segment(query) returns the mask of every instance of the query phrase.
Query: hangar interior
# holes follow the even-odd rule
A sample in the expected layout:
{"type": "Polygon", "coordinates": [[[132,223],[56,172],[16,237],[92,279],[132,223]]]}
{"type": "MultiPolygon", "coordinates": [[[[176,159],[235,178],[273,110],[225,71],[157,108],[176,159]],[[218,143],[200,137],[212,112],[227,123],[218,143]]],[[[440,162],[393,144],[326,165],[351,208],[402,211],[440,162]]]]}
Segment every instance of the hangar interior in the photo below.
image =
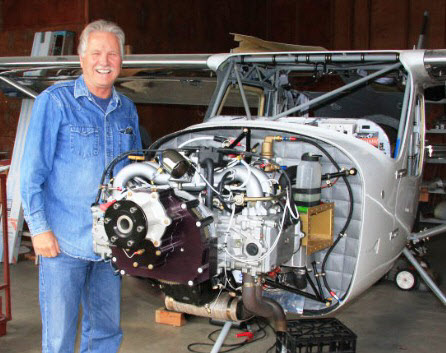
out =
{"type": "MultiPolygon", "coordinates": [[[[412,49],[418,42],[425,9],[430,12],[424,47],[431,49],[446,48],[446,3],[432,0],[420,2],[410,0],[394,2],[379,0],[368,1],[322,0],[315,1],[275,0],[215,1],[211,3],[200,0],[189,2],[174,0],[152,2],[140,0],[115,2],[104,0],[46,1],[0,0],[0,52],[2,57],[31,55],[35,32],[69,31],[74,33],[73,45],[76,49],[79,33],[86,24],[100,18],[116,22],[126,33],[126,50],[132,54],[173,54],[228,53],[238,46],[244,35],[253,36],[271,42],[325,48],[331,51],[412,49]]],[[[420,281],[419,289],[402,291],[387,277],[380,280],[334,314],[326,313],[340,320],[357,335],[356,351],[361,352],[441,352],[446,342],[444,335],[446,312],[437,297],[420,281]]],[[[185,325],[177,327],[155,323],[155,311],[165,304],[157,282],[140,282],[129,276],[123,276],[122,319],[124,338],[120,352],[173,351],[210,352],[220,329],[207,318],[187,315],[185,325]]],[[[215,127],[207,109],[208,97],[187,97],[192,103],[169,102],[161,83],[155,82],[161,93],[148,89],[153,101],[149,104],[135,98],[141,125],[149,132],[151,142],[159,140],[156,145],[175,149],[193,140],[206,138],[210,135],[228,137],[236,136],[237,119],[225,121],[214,116],[216,126],[225,126],[225,129],[215,127]],[[178,131],[204,120],[211,124],[201,130],[175,135],[178,131]]],[[[38,269],[29,253],[21,255],[11,267],[12,320],[7,323],[7,335],[0,337],[0,352],[40,352],[41,330],[38,300],[38,269]]],[[[445,166],[441,161],[425,166],[416,231],[446,221],[436,219],[436,206],[445,200],[445,166]]],[[[232,329],[225,343],[240,346],[223,346],[222,352],[236,347],[238,352],[272,351],[276,336],[270,321],[254,320],[249,328],[232,329]],[[256,331],[252,341],[235,338],[235,334],[249,330],[256,331]]],[[[22,99],[0,93],[0,159],[9,160],[12,156],[19,124],[22,99]]],[[[337,266],[347,267],[337,291],[348,292],[358,252],[358,240],[354,235],[347,238],[341,250],[334,254],[340,260],[331,263],[327,272],[341,272],[337,266]]],[[[433,99],[426,107],[427,140],[432,146],[444,143],[445,115],[444,105],[433,99]]],[[[425,244],[426,261],[439,278],[445,277],[445,262],[446,238],[440,234],[425,244]]],[[[359,196],[363,187],[360,176],[351,176],[356,207],[353,213],[353,227],[358,228],[362,221],[362,205],[359,196]]],[[[275,150],[285,161],[292,162],[294,157],[313,150],[307,146],[288,147],[284,144],[275,150]]],[[[322,197],[347,205],[350,200],[335,188],[322,191],[322,197]]],[[[338,233],[348,216],[347,206],[334,210],[334,228],[338,233]]],[[[354,166],[354,161],[338,149],[322,144],[344,166],[354,166]]],[[[269,134],[253,124],[250,138],[253,145],[265,142],[269,134]]],[[[299,302],[305,310],[323,310],[325,303],[305,300],[299,302]]],[[[324,155],[321,161],[323,172],[332,171],[330,157],[324,155]]],[[[192,86],[199,80],[182,81],[174,88],[182,92],[185,85],[192,86]]],[[[119,84],[130,92],[139,81],[124,82],[119,84]]],[[[396,87],[399,101],[395,105],[402,105],[402,87],[396,87]]],[[[326,260],[317,253],[313,259],[318,265],[326,260]]],[[[333,79],[320,86],[337,87],[333,79]]],[[[381,148],[389,155],[392,147],[389,143],[381,148]]],[[[174,197],[191,202],[180,192],[174,197]]],[[[22,240],[24,247],[31,245],[25,236],[22,240]]],[[[295,320],[299,315],[291,313],[286,318],[295,320]]],[[[293,138],[292,134],[283,133],[284,140],[293,138]]],[[[446,287],[443,281],[438,286],[445,293],[446,287]]],[[[206,210],[200,209],[199,216],[206,215],[206,210]]],[[[371,110],[377,107],[375,102],[369,105],[371,110]]],[[[342,179],[337,187],[346,187],[342,179]]],[[[7,300],[1,291],[2,303],[7,300]]]]}

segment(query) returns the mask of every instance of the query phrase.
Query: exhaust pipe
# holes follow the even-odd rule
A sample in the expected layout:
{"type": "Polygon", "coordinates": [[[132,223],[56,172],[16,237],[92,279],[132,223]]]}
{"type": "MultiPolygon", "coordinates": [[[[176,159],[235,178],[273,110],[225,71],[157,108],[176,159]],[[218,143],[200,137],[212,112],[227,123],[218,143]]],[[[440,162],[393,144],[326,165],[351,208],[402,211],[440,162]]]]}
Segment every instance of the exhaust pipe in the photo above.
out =
{"type": "Polygon", "coordinates": [[[223,321],[242,321],[248,319],[250,316],[243,307],[242,303],[238,297],[233,297],[226,293],[222,293],[217,299],[203,306],[198,306],[177,301],[171,297],[167,296],[165,298],[165,305],[166,309],[193,315],[196,316],[206,317],[223,321]]]}
{"type": "Polygon", "coordinates": [[[275,301],[269,298],[264,298],[262,295],[262,287],[260,282],[255,282],[254,277],[245,273],[243,275],[243,284],[242,299],[244,307],[253,314],[273,319],[274,320],[276,332],[287,332],[287,326],[286,317],[282,307],[275,301]]]}

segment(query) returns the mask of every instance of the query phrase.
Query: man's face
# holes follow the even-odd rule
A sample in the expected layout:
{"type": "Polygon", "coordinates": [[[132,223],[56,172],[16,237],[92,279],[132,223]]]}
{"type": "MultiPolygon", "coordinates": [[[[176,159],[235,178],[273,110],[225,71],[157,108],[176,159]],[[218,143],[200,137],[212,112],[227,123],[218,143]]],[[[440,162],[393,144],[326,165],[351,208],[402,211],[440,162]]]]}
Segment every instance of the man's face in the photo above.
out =
{"type": "Polygon", "coordinates": [[[80,56],[80,61],[83,72],[85,82],[90,92],[99,97],[106,98],[110,96],[112,87],[114,82],[120,73],[122,60],[120,53],[120,47],[118,38],[112,33],[96,31],[89,34],[86,51],[83,56],[80,56]]]}

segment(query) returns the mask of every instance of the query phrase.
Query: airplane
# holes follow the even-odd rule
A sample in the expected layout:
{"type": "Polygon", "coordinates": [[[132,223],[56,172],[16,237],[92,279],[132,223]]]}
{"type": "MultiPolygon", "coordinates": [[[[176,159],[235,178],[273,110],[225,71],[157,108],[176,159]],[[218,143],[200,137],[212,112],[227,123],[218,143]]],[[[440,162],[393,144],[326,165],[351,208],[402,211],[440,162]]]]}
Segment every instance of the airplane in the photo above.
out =
{"type": "MultiPolygon", "coordinates": [[[[386,274],[402,253],[410,257],[405,244],[445,232],[444,225],[417,234],[411,232],[416,219],[419,192],[425,158],[426,103],[445,100],[446,50],[388,50],[384,51],[324,51],[162,55],[127,55],[123,61],[123,76],[116,81],[116,88],[138,103],[207,105],[203,122],[169,134],[155,141],[147,150],[124,152],[105,168],[92,209],[94,249],[104,260],[111,261],[118,274],[141,278],[164,291],[166,309],[227,321],[240,321],[255,315],[271,318],[278,333],[286,332],[286,313],[293,313],[308,317],[318,317],[333,313],[358,296],[386,274]],[[114,175],[114,168],[125,160],[127,164],[114,175]]],[[[78,58],[73,56],[0,58],[0,90],[10,95],[33,97],[53,83],[75,78],[80,74],[78,58]],[[34,70],[43,70],[44,76],[23,75],[34,70]]],[[[445,296],[438,289],[434,291],[446,306],[445,296]]]]}

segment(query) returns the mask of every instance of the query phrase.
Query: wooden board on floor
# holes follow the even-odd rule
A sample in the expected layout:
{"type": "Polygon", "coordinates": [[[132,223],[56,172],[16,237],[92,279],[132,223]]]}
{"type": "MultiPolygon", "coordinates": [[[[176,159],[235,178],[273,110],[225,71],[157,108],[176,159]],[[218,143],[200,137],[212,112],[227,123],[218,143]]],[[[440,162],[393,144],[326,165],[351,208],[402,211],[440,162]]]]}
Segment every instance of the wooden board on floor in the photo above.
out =
{"type": "Polygon", "coordinates": [[[158,323],[170,325],[179,327],[185,325],[186,322],[184,313],[181,313],[173,311],[168,310],[164,308],[159,308],[158,310],[157,308],[155,315],[155,319],[156,323],[158,323]]]}

